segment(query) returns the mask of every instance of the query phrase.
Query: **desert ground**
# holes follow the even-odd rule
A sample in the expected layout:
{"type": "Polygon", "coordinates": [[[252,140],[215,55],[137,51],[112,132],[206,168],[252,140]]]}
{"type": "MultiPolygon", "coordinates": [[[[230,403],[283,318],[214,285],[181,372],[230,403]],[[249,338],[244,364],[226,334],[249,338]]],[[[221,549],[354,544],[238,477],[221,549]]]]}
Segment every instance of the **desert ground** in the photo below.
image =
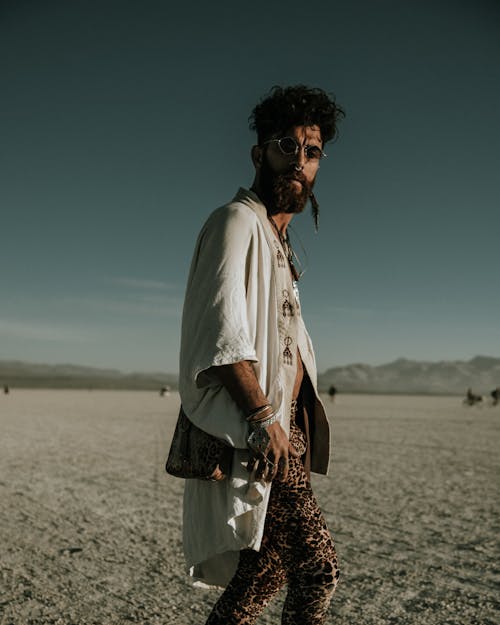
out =
{"type": "MultiPolygon", "coordinates": [[[[182,481],[165,474],[164,465],[179,403],[177,393],[166,397],[150,392],[14,390],[0,399],[0,625],[125,625],[130,623],[181,625],[203,625],[219,591],[193,589],[184,572],[181,539],[182,481]]],[[[333,459],[330,476],[313,476],[316,494],[336,541],[342,576],[329,613],[328,623],[338,625],[421,624],[492,625],[500,623],[499,586],[499,514],[500,406],[464,407],[458,397],[339,395],[333,403],[324,398],[332,423],[333,459]]],[[[259,625],[278,625],[283,595],[279,595],[259,620],[259,625]]]]}

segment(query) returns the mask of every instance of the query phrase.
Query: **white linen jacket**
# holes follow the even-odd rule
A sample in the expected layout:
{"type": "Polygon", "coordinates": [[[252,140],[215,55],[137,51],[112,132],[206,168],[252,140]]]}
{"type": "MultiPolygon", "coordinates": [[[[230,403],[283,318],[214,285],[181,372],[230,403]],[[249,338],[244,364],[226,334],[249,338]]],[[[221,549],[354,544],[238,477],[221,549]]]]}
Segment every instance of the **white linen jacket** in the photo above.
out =
{"type": "Polygon", "coordinates": [[[297,368],[296,357],[297,347],[315,393],[313,437],[311,441],[311,471],[327,474],[329,459],[329,425],[316,386],[317,373],[313,348],[302,318],[285,253],[270,224],[265,207],[253,192],[241,188],[232,202],[215,210],[204,224],[197,241],[189,275],[183,311],[179,387],[182,405],[187,415],[198,427],[224,440],[234,447],[233,467],[229,478],[219,482],[185,480],[183,519],[183,540],[187,571],[201,585],[225,586],[234,574],[241,548],[260,549],[271,484],[251,481],[246,468],[249,427],[241,411],[223,386],[208,370],[212,367],[246,360],[251,361],[262,389],[278,413],[281,425],[289,434],[289,410],[297,368]]]}

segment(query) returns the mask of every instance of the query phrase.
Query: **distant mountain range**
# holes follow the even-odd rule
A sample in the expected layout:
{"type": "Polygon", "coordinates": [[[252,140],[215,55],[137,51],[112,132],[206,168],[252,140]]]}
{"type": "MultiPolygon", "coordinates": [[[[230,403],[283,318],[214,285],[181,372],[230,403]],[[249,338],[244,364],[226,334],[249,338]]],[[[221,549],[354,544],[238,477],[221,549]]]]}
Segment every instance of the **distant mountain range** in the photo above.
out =
{"type": "MultiPolygon", "coordinates": [[[[451,361],[429,362],[414,361],[401,358],[390,363],[377,366],[354,364],[329,369],[318,376],[318,388],[325,393],[333,384],[339,392],[360,393],[441,394],[464,394],[469,387],[478,394],[486,394],[500,385],[500,358],[477,356],[469,361],[451,361]]],[[[39,364],[17,361],[0,361],[0,386],[32,388],[76,388],[148,390],[158,390],[164,386],[177,389],[178,375],[163,373],[126,373],[113,369],[103,369],[66,364],[57,365],[39,364]]]]}
{"type": "Polygon", "coordinates": [[[54,365],[29,363],[20,361],[0,361],[0,387],[7,385],[11,387],[34,388],[63,388],[106,389],[158,390],[165,386],[172,388],[177,388],[178,376],[174,374],[158,373],[133,373],[127,374],[115,369],[103,369],[67,364],[54,365]]]}
{"type": "Polygon", "coordinates": [[[402,358],[390,363],[378,366],[373,366],[362,364],[352,364],[347,366],[331,368],[317,377],[320,390],[327,391],[332,384],[341,392],[427,394],[465,394],[468,388],[479,394],[488,394],[495,388],[500,386],[500,358],[477,356],[468,361],[449,361],[429,362],[413,361],[402,358]]]}

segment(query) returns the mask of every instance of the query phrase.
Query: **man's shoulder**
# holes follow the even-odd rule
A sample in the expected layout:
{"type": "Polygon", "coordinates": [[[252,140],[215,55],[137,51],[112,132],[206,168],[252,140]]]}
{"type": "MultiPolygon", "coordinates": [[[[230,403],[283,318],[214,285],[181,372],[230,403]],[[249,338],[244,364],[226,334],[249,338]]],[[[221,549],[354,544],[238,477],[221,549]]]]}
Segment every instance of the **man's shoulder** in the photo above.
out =
{"type": "Polygon", "coordinates": [[[205,226],[210,227],[228,225],[239,227],[244,227],[253,228],[258,224],[259,219],[256,213],[252,208],[250,204],[244,201],[237,195],[233,200],[215,209],[207,218],[205,226]]]}

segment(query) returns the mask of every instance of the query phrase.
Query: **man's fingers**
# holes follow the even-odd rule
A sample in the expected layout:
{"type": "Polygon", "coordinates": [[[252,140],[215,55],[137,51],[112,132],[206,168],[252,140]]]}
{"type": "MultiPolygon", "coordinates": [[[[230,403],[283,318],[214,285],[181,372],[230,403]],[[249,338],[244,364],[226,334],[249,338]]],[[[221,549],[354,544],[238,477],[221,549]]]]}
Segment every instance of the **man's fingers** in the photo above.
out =
{"type": "Polygon", "coordinates": [[[218,464],[216,468],[210,477],[210,480],[215,481],[219,481],[225,478],[225,476],[223,472],[220,468],[218,464]]]}
{"type": "Polygon", "coordinates": [[[254,471],[255,479],[269,482],[276,478],[282,481],[286,480],[289,470],[289,456],[295,458],[299,457],[299,453],[292,444],[287,441],[287,445],[284,448],[279,445],[275,445],[270,441],[263,455],[259,457],[253,455],[248,462],[247,469],[250,473],[254,471]]]}
{"type": "Polygon", "coordinates": [[[270,482],[275,475],[277,466],[273,461],[272,456],[266,455],[262,455],[260,456],[251,456],[247,464],[247,471],[254,474],[250,479],[254,479],[258,481],[262,480],[270,482]]]}
{"type": "Polygon", "coordinates": [[[287,477],[289,469],[289,464],[288,459],[283,456],[279,459],[278,465],[278,469],[277,476],[278,477],[280,481],[285,481],[287,477]]]}
{"type": "Polygon", "coordinates": [[[275,466],[272,460],[268,456],[264,456],[258,460],[258,465],[255,474],[257,479],[262,479],[265,481],[271,481],[273,477],[273,474],[275,466]]]}
{"type": "Polygon", "coordinates": [[[274,461],[274,459],[269,456],[265,456],[263,460],[265,466],[265,470],[264,479],[269,482],[273,480],[276,474],[277,470],[277,465],[274,461]]]}

